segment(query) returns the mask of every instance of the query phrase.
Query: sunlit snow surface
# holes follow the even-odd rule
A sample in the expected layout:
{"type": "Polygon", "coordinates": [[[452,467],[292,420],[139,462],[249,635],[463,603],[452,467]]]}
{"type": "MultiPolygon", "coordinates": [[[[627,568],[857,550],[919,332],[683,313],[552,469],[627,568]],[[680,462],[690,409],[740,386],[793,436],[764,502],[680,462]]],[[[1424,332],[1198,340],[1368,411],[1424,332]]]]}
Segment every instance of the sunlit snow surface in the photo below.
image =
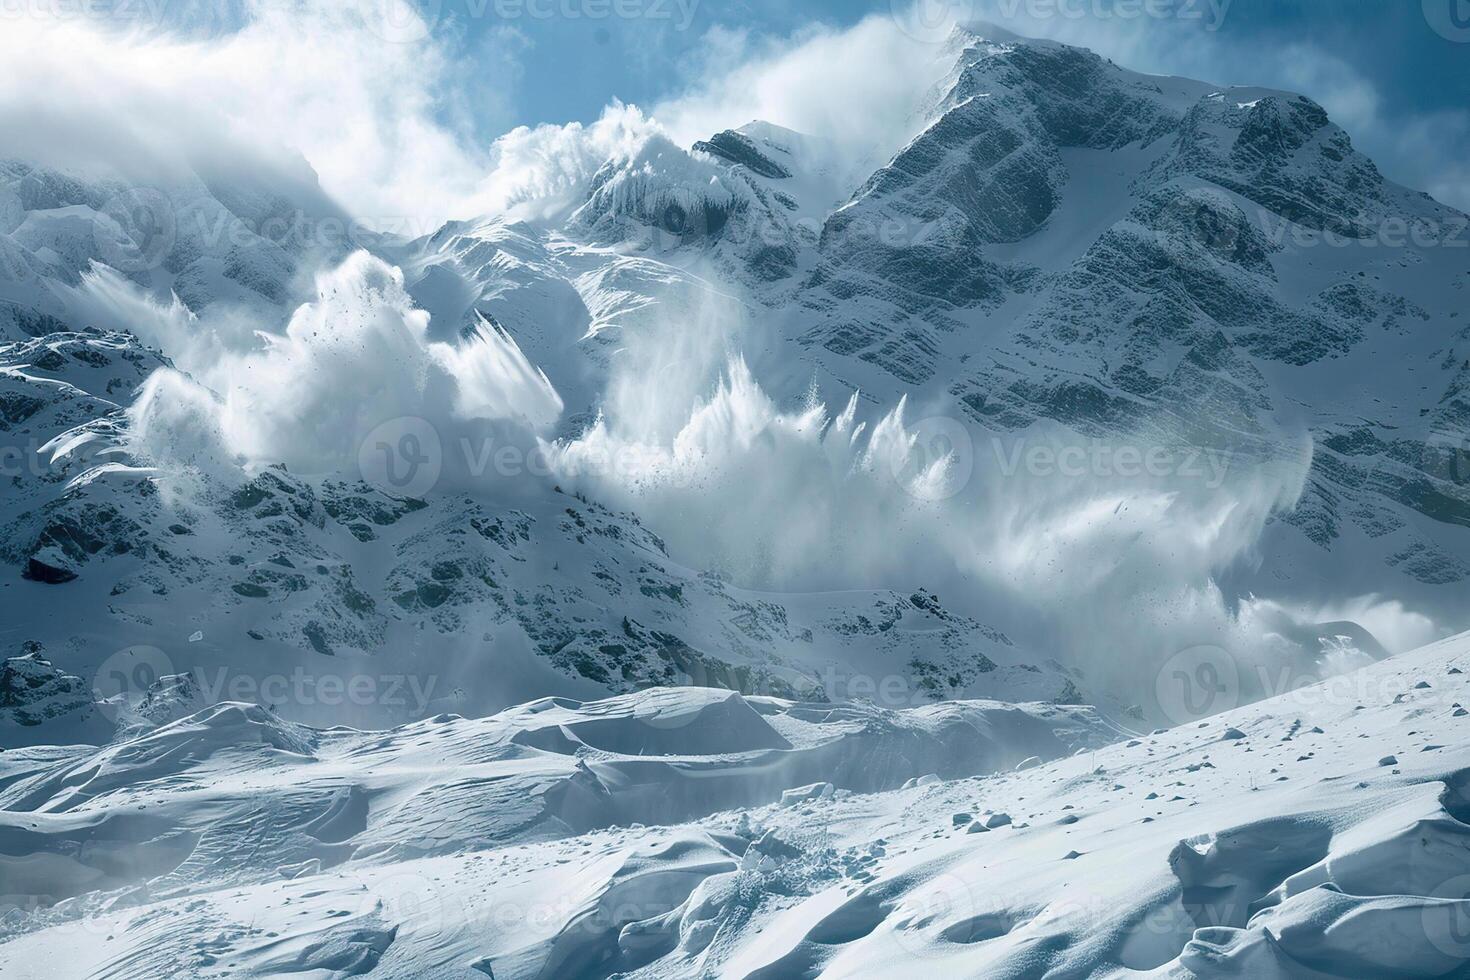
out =
{"type": "Polygon", "coordinates": [[[1128,738],[1085,709],[970,702],[892,713],[851,705],[806,705],[700,689],[657,689],[597,703],[542,699],[478,721],[447,715],[389,731],[316,730],[285,723],[259,707],[224,704],[107,748],[13,750],[0,757],[0,870],[9,889],[51,889],[51,903],[8,918],[0,976],[26,978],[63,976],[688,977],[934,977],[1148,976],[1285,978],[1462,976],[1470,953],[1470,724],[1460,702],[1470,699],[1470,636],[1461,636],[1313,687],[1177,729],[1128,738]]]}

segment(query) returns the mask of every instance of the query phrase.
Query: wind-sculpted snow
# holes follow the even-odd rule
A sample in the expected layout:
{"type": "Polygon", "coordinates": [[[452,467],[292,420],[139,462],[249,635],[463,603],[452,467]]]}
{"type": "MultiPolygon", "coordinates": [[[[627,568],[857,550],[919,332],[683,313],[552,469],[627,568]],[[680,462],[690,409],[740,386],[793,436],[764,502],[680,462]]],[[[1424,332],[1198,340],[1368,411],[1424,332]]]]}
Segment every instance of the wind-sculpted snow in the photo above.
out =
{"type": "Polygon", "coordinates": [[[964,701],[893,713],[858,704],[809,705],[700,689],[652,690],[596,703],[544,698],[477,721],[448,714],[385,732],[303,729],[253,705],[222,704],[99,749],[17,751],[0,789],[0,856],[0,874],[7,973],[24,978],[52,975],[59,962],[80,977],[224,972],[243,977],[313,969],[325,976],[489,975],[498,977],[895,976],[920,968],[939,974],[1242,977],[1457,977],[1467,958],[1465,881],[1470,872],[1470,715],[1464,708],[1470,636],[1463,636],[1197,724],[1130,737],[1104,726],[1090,710],[964,701]]]}
{"type": "MultiPolygon", "coordinates": [[[[896,712],[857,705],[832,705],[816,711],[792,702],[698,688],[657,689],[598,703],[546,698],[478,721],[447,714],[388,732],[310,729],[288,723],[255,704],[222,703],[45,769],[16,773],[0,790],[0,892],[7,935],[145,896],[203,894],[227,885],[313,875],[327,869],[384,867],[425,857],[552,841],[609,826],[680,822],[734,806],[773,803],[788,787],[824,778],[846,792],[890,789],[931,771],[957,776],[1008,766],[1033,755],[1052,757],[1102,742],[1109,732],[1090,709],[974,702],[896,712]]],[[[731,871],[728,839],[718,850],[731,871]]]]}

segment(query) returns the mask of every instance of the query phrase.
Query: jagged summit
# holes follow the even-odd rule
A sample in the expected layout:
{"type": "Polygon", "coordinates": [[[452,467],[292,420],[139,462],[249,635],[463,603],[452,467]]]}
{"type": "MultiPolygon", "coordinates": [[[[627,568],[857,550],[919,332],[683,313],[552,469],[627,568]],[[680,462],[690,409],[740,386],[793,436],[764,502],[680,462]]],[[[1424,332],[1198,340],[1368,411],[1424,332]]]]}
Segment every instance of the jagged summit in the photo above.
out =
{"type": "Polygon", "coordinates": [[[778,160],[777,156],[789,156],[790,152],[767,138],[758,142],[747,131],[735,130],[725,130],[704,141],[695,142],[693,149],[711,154],[745,167],[760,176],[775,179],[784,179],[792,177],[792,171],[778,160]]]}

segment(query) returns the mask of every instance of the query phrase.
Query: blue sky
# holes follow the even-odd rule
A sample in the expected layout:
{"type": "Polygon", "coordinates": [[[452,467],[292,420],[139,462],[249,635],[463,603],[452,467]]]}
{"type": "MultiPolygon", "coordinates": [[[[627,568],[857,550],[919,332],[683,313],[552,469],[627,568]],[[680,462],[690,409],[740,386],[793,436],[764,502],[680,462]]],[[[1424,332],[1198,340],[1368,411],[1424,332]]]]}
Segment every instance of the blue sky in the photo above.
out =
{"type": "MultiPolygon", "coordinates": [[[[1322,102],[1392,176],[1470,205],[1464,172],[1453,165],[1470,154],[1470,0],[1146,0],[1073,0],[921,0],[925,17],[948,13],[1006,24],[1021,34],[1049,36],[1094,48],[1135,69],[1303,91],[1322,102]]],[[[593,120],[612,97],[647,107],[716,72],[710,52],[737,45],[748,51],[790,43],[823,27],[842,30],[869,16],[889,16],[908,0],[616,0],[628,6],[598,8],[598,0],[412,0],[433,15],[436,38],[456,51],[475,77],[493,79],[494,95],[478,102],[476,127],[485,138],[515,125],[593,120]],[[616,8],[639,16],[616,16],[616,8]]]]}
{"type": "Polygon", "coordinates": [[[102,133],[126,117],[132,129],[152,128],[161,143],[218,146],[222,131],[251,145],[301,153],[329,192],[358,214],[428,223],[480,213],[526,174],[563,169],[593,123],[614,100],[639,107],[685,143],[758,117],[837,140],[851,160],[890,152],[911,134],[912,112],[930,84],[945,20],[987,20],[1021,33],[1083,45],[1136,70],[1300,91],[1318,100],[1390,177],[1470,211],[1470,0],[117,0],[97,7],[100,24],[61,14],[5,22],[17,49],[47,59],[45,98],[102,133]],[[544,127],[510,148],[496,139],[519,126],[544,127]]]}
{"type": "MultiPolygon", "coordinates": [[[[1289,83],[1295,77],[1282,52],[1305,45],[1355,67],[1382,95],[1385,110],[1392,113],[1458,109],[1470,105],[1470,47],[1434,31],[1424,8],[1440,2],[1448,16],[1459,3],[1470,43],[1470,2],[1459,0],[1321,0],[1184,0],[1159,6],[1169,17],[1127,16],[1129,0],[927,0],[930,7],[969,13],[1028,32],[1080,40],[1093,31],[1095,47],[1145,56],[1139,69],[1189,73],[1172,50],[1177,39],[1211,44],[1219,53],[1199,73],[1235,67],[1241,77],[1210,80],[1289,83]]],[[[516,60],[520,76],[513,79],[513,110],[497,124],[557,123],[595,118],[610,96],[647,105],[669,96],[698,71],[710,31],[745,31],[750,35],[783,38],[817,24],[846,27],[869,15],[888,15],[895,5],[886,0],[633,0],[627,10],[642,9],[644,17],[568,17],[559,11],[588,9],[581,1],[491,0],[484,5],[464,0],[440,0],[436,32],[457,38],[471,59],[491,48],[516,60]]],[[[427,0],[417,0],[427,10],[437,5],[427,0]]]]}

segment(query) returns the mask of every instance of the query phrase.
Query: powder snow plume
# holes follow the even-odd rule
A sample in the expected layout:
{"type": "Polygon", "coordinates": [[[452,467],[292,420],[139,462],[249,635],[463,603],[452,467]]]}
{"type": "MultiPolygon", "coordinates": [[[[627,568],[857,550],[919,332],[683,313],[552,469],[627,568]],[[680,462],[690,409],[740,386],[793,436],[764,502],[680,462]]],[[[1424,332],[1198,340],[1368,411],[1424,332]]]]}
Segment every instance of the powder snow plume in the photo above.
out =
{"type": "Polygon", "coordinates": [[[317,300],[297,308],[282,334],[258,333],[259,350],[227,354],[199,368],[199,383],[169,371],[154,377],[134,409],[134,449],[144,458],[163,465],[192,460],[198,452],[180,458],[179,447],[193,447],[193,440],[179,440],[180,430],[217,431],[222,454],[258,465],[282,462],[297,472],[324,474],[353,472],[365,437],[375,428],[400,416],[423,419],[447,436],[491,422],[530,432],[552,425],[562,412],[562,401],[544,374],[530,364],[509,335],[487,323],[454,345],[427,341],[428,314],[415,308],[403,288],[403,272],[361,251],[316,279],[317,300]],[[211,428],[198,425],[200,412],[212,405],[218,419],[211,428]],[[197,390],[203,384],[216,394],[207,398],[197,390]]]}

